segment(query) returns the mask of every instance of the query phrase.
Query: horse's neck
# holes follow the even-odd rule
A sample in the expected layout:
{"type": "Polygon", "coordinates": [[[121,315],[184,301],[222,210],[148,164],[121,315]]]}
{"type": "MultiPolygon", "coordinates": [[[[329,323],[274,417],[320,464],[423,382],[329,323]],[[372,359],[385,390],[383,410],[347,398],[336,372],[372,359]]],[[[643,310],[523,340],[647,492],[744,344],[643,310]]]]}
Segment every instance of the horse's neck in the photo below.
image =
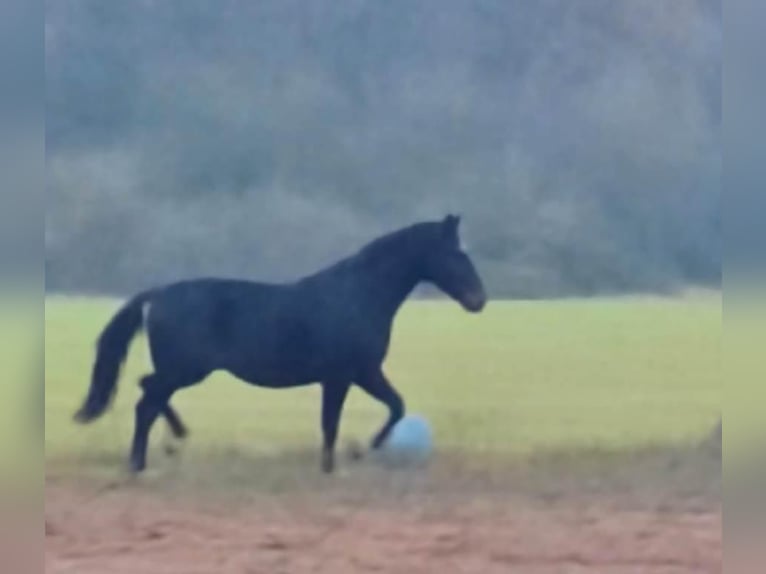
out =
{"type": "Polygon", "coordinates": [[[366,287],[372,303],[376,305],[381,311],[392,316],[396,313],[421,280],[411,261],[404,260],[393,257],[382,257],[369,266],[369,274],[366,287]]]}

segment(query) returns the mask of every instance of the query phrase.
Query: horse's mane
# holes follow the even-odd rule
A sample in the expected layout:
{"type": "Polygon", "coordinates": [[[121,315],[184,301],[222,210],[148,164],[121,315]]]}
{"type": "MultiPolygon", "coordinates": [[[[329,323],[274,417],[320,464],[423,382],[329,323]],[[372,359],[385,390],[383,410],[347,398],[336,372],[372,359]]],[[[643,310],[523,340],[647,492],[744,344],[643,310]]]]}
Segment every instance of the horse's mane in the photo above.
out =
{"type": "Polygon", "coordinates": [[[406,247],[410,248],[412,244],[420,240],[425,240],[432,232],[437,224],[430,222],[420,222],[388,233],[373,240],[359,250],[355,255],[367,258],[374,257],[390,253],[393,249],[406,247]]]}
{"type": "Polygon", "coordinates": [[[393,253],[402,253],[412,249],[414,245],[421,241],[425,242],[433,233],[439,224],[432,222],[420,222],[399,229],[378,237],[368,243],[354,253],[311,275],[305,279],[328,273],[373,263],[389,256],[393,253]]]}

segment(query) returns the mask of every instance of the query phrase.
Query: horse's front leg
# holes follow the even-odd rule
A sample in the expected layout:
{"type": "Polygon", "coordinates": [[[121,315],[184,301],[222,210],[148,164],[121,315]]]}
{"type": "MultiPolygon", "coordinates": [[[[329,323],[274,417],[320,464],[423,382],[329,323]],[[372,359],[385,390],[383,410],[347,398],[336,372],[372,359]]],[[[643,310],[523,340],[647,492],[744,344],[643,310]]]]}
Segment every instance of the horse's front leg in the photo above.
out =
{"type": "Polygon", "coordinates": [[[334,470],[335,462],[335,456],[334,454],[339,425],[340,418],[343,407],[350,385],[348,382],[323,382],[322,417],[323,444],[321,465],[322,469],[325,473],[329,473],[334,470]]]}
{"type": "Polygon", "coordinates": [[[383,426],[372,440],[371,445],[372,449],[377,450],[382,446],[393,428],[403,417],[405,410],[405,405],[403,400],[399,394],[393,387],[382,372],[378,370],[363,380],[358,381],[357,385],[372,397],[385,404],[389,410],[389,417],[383,426]]]}

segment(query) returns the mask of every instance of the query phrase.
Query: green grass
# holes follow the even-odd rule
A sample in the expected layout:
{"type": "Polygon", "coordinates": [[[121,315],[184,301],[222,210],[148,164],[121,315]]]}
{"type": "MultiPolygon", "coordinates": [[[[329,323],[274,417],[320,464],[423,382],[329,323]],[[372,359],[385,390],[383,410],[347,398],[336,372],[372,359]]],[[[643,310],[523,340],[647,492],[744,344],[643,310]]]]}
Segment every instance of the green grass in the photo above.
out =
{"type": "MultiPolygon", "coordinates": [[[[699,295],[678,299],[653,298],[547,302],[494,302],[481,315],[473,316],[446,302],[409,302],[397,319],[386,371],[405,398],[410,412],[424,413],[433,424],[438,448],[511,457],[545,450],[622,449],[699,440],[717,419],[721,410],[721,300],[719,295],[699,295]]],[[[75,426],[71,417],[86,392],[96,337],[119,303],[108,300],[49,297],[46,306],[46,456],[49,472],[100,457],[115,464],[126,456],[132,429],[133,408],[138,395],[136,379],[151,368],[144,337],[135,340],[113,410],[91,427],[75,426]]],[[[277,455],[281,452],[315,448],[319,443],[319,388],[271,390],[248,386],[220,372],[195,388],[182,391],[172,400],[192,431],[189,447],[192,457],[232,449],[253,456],[277,455]]],[[[350,437],[366,441],[384,420],[385,409],[354,389],[342,420],[341,442],[350,437]]],[[[166,433],[159,422],[153,434],[154,444],[166,433]]],[[[150,466],[160,458],[156,450],[150,453],[150,466]]]]}
{"type": "Polygon", "coordinates": [[[39,425],[43,410],[40,401],[43,397],[41,360],[43,352],[42,339],[42,322],[43,314],[41,306],[33,293],[27,294],[3,290],[0,294],[0,497],[4,494],[9,482],[21,481],[25,486],[34,483],[39,484],[41,460],[42,430],[39,425]],[[30,414],[36,415],[37,421],[30,421],[30,414]]]}

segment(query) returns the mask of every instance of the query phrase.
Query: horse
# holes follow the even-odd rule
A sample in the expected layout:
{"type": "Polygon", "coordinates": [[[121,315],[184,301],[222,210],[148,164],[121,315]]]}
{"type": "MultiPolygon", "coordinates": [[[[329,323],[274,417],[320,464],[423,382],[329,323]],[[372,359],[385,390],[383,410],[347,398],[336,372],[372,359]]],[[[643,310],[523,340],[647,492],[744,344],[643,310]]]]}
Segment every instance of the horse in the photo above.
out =
{"type": "Polygon", "coordinates": [[[431,283],[471,313],[481,313],[487,301],[484,285],[472,261],[460,245],[460,216],[448,214],[443,220],[419,222],[377,238],[356,253],[320,271],[293,282],[279,284],[210,277],[182,280],[138,293],[119,309],[99,335],[88,393],[73,419],[83,425],[94,421],[110,408],[131,341],[141,329],[145,330],[154,371],[141,378],[142,395],[136,404],[134,431],[129,459],[129,471],[139,473],[146,468],[147,444],[152,424],[163,415],[173,436],[185,439],[188,429],[169,402],[176,391],[198,384],[214,371],[222,370],[251,385],[278,389],[321,384],[322,472],[331,473],[335,466],[335,446],[342,409],[350,386],[355,385],[388,407],[388,418],[369,443],[372,450],[380,449],[393,427],[405,415],[405,403],[383,372],[395,315],[419,283],[431,283]]]}

